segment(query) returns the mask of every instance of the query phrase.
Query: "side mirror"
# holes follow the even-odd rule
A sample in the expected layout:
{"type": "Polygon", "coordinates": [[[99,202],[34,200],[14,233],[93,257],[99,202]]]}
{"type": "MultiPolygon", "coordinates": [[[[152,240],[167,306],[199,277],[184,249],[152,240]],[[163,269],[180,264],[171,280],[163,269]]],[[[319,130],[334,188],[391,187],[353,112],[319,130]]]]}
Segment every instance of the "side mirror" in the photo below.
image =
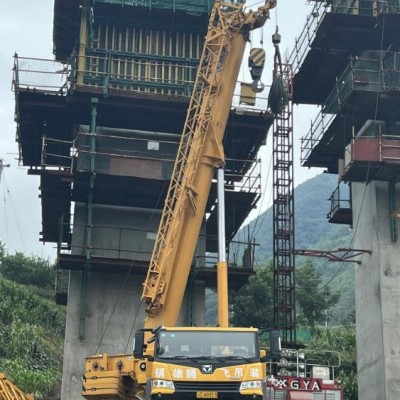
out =
{"type": "Polygon", "coordinates": [[[144,331],[142,330],[135,332],[134,343],[134,347],[133,354],[135,358],[143,358],[144,346],[144,331]]]}
{"type": "Polygon", "coordinates": [[[269,355],[271,359],[279,359],[281,356],[281,339],[279,331],[271,331],[270,334],[270,351],[269,355]]]}
{"type": "Polygon", "coordinates": [[[165,352],[165,348],[163,347],[159,347],[157,350],[157,355],[159,355],[159,356],[164,354],[165,352]]]}

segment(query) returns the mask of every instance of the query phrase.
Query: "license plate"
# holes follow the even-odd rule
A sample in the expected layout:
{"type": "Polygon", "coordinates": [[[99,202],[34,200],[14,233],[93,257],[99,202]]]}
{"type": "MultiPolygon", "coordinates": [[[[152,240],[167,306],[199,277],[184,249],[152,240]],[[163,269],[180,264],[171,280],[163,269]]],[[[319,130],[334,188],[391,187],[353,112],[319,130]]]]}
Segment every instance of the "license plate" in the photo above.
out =
{"type": "Polygon", "coordinates": [[[206,399],[217,399],[218,397],[218,392],[214,391],[198,391],[196,392],[196,396],[197,398],[206,399]]]}

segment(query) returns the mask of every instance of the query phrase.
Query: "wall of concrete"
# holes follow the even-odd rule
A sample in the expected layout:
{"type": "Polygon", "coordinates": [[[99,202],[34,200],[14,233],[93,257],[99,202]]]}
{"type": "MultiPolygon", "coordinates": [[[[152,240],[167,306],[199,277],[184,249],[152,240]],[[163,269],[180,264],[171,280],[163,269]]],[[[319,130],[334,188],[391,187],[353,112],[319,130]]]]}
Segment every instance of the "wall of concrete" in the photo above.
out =
{"type": "MultiPolygon", "coordinates": [[[[174,163],[176,157],[180,135],[156,132],[149,132],[145,133],[141,131],[103,127],[97,127],[95,141],[94,169],[96,173],[107,174],[115,176],[132,176],[149,179],[169,179],[172,174],[174,163]]],[[[75,142],[75,146],[77,151],[77,157],[75,161],[75,167],[77,171],[90,171],[89,134],[89,127],[84,125],[79,126],[80,135],[75,142]]]]}
{"type": "MultiPolygon", "coordinates": [[[[155,238],[157,232],[161,214],[161,210],[143,209],[138,209],[125,207],[98,205],[94,205],[92,213],[92,255],[99,257],[127,259],[145,261],[149,261],[154,244],[155,238]]],[[[85,214],[85,205],[81,203],[75,203],[73,235],[72,238],[72,249],[73,254],[81,254],[84,248],[85,214]]]]}
{"type": "MultiPolygon", "coordinates": [[[[85,357],[102,353],[114,354],[131,353],[133,348],[133,337],[136,330],[142,328],[145,316],[144,308],[140,298],[142,291],[143,276],[131,276],[127,279],[125,275],[115,274],[91,273],[89,277],[87,296],[87,302],[85,324],[85,340],[79,340],[79,324],[81,289],[81,272],[71,271],[67,310],[61,400],[81,400],[82,379],[85,357]]],[[[200,326],[204,325],[205,305],[205,290],[203,282],[195,282],[191,291],[192,299],[189,304],[186,295],[177,325],[187,326],[189,314],[193,319],[193,324],[200,326]]]]}
{"type": "MultiPolygon", "coordinates": [[[[372,182],[367,185],[356,183],[352,183],[353,209],[353,226],[355,230],[355,239],[352,248],[372,250],[372,255],[365,254],[361,258],[362,264],[356,267],[355,279],[356,293],[357,351],[359,394],[359,398],[363,400],[396,400],[400,398],[400,251],[399,242],[391,243],[388,182],[372,182]]],[[[395,194],[400,200],[400,191],[395,194]]]]}
{"type": "MultiPolygon", "coordinates": [[[[142,261],[150,261],[151,255],[159,225],[162,210],[132,208],[128,207],[98,205],[94,205],[92,211],[92,256],[120,259],[124,259],[142,261]]],[[[84,203],[76,203],[74,210],[74,220],[72,240],[72,254],[77,255],[84,254],[85,220],[85,214],[86,212],[84,203]]],[[[196,257],[196,266],[205,266],[206,239],[205,224],[203,224],[197,245],[195,257],[196,257]]]]}

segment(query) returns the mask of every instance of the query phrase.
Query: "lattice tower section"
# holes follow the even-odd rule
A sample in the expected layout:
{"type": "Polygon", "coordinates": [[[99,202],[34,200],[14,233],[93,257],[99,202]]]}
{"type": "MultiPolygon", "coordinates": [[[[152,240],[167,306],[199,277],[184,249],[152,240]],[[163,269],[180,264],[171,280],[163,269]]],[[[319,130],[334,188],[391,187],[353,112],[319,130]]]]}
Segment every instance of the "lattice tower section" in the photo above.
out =
{"type": "Polygon", "coordinates": [[[294,252],[295,244],[294,221],[294,197],[293,168],[293,140],[292,65],[284,64],[281,72],[288,99],[281,113],[275,117],[273,137],[273,231],[274,249],[273,253],[274,295],[274,324],[276,329],[282,332],[282,340],[286,343],[292,343],[296,341],[295,272],[295,263],[294,252]]]}

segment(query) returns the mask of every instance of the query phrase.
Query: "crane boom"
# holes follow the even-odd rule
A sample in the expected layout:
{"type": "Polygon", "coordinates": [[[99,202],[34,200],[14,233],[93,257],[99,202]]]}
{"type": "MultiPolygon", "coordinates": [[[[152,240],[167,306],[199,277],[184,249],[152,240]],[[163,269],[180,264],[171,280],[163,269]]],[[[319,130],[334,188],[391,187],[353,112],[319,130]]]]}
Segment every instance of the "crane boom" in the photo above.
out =
{"type": "Polygon", "coordinates": [[[216,1],[212,11],[196,81],[194,87],[167,196],[158,231],[147,277],[144,283],[142,298],[147,305],[147,315],[145,328],[153,328],[158,325],[173,326],[178,316],[186,285],[215,169],[224,163],[224,153],[222,142],[237,79],[249,31],[263,25],[268,16],[268,10],[276,5],[274,1],[269,1],[256,11],[244,12],[244,3],[239,4],[228,2],[216,1]],[[173,295],[167,290],[173,285],[173,295]]]}

